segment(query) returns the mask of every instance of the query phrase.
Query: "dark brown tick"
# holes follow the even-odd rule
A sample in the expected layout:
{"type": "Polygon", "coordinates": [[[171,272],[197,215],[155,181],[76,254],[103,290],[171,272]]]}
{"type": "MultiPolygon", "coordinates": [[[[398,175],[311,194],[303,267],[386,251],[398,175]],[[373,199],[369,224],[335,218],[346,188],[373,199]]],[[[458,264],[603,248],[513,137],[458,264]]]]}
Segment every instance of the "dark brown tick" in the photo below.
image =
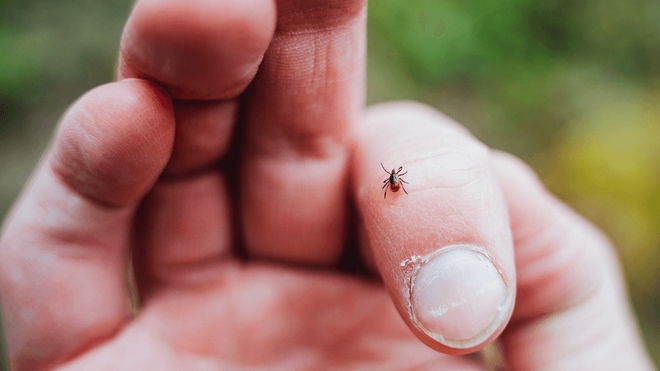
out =
{"type": "Polygon", "coordinates": [[[397,170],[392,169],[391,172],[386,170],[381,162],[381,166],[386,173],[388,173],[389,177],[383,181],[384,185],[381,189],[385,189],[384,198],[385,199],[389,188],[393,192],[398,192],[399,188],[403,189],[404,193],[408,194],[404,187],[403,188],[403,183],[409,184],[401,178],[403,175],[407,174],[408,171],[401,173],[402,169],[403,169],[401,165],[397,170]]]}

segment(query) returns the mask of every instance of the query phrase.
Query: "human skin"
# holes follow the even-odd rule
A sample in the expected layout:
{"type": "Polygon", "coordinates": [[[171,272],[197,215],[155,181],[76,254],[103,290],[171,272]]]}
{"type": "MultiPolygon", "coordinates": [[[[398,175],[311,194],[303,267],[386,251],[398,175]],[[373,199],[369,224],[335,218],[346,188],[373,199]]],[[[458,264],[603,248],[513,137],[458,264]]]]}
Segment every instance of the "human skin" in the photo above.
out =
{"type": "Polygon", "coordinates": [[[608,238],[549,194],[528,167],[512,156],[487,149],[458,124],[427,106],[400,101],[363,109],[366,3],[362,1],[242,0],[139,0],[122,37],[117,81],[94,89],[75,102],[61,120],[54,140],[6,221],[0,239],[0,294],[12,370],[230,370],[376,369],[381,370],[485,370],[473,358],[464,357],[498,338],[509,370],[652,370],[629,307],[619,264],[608,238]],[[391,191],[384,200],[382,162],[388,169],[404,166],[407,194],[391,191]],[[339,272],[340,261],[354,249],[361,262],[362,278],[339,272]],[[131,264],[140,298],[140,312],[133,313],[125,278],[131,264]]]}

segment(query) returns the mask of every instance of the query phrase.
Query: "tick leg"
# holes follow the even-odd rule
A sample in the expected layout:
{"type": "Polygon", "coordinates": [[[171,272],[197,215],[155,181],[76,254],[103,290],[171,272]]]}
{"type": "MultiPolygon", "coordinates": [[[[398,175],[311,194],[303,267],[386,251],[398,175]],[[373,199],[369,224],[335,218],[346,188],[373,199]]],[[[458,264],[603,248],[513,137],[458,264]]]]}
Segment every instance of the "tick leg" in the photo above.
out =
{"type": "Polygon", "coordinates": [[[402,183],[410,184],[408,182],[400,178],[399,181],[404,182],[402,183]]]}
{"type": "Polygon", "coordinates": [[[397,175],[401,176],[399,177],[406,175],[408,171],[405,172],[397,175]]]}
{"type": "Polygon", "coordinates": [[[405,189],[402,183],[400,184],[402,189],[403,189],[404,193],[408,194],[408,193],[405,189]]]}
{"type": "Polygon", "coordinates": [[[403,168],[404,167],[400,166],[397,171],[396,173],[399,174],[402,170],[403,168]]]}
{"type": "Polygon", "coordinates": [[[386,199],[387,191],[389,188],[390,187],[386,188],[385,187],[384,198],[385,199],[386,199]]]}
{"type": "Polygon", "coordinates": [[[385,169],[382,163],[381,162],[381,166],[386,173],[390,174],[390,172],[385,169]]]}
{"type": "Polygon", "coordinates": [[[389,185],[389,183],[385,183],[381,189],[383,189],[389,185]]]}

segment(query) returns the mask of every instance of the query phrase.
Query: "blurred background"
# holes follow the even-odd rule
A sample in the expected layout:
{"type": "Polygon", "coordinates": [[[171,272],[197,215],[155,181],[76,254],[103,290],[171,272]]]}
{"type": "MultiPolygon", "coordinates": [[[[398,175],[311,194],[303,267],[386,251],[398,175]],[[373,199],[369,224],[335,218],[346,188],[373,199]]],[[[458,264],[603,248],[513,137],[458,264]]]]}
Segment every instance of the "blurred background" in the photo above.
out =
{"type": "MultiPolygon", "coordinates": [[[[369,0],[368,103],[396,99],[413,99],[431,104],[468,127],[484,143],[517,155],[534,167],[552,191],[607,232],[618,247],[625,268],[634,307],[648,348],[660,366],[660,2],[654,0],[421,0],[369,0]]],[[[4,218],[48,143],[55,124],[67,106],[87,90],[112,80],[121,30],[131,6],[131,0],[0,0],[0,218],[4,218]]],[[[0,356],[0,365],[6,367],[4,342],[0,356]]]]}

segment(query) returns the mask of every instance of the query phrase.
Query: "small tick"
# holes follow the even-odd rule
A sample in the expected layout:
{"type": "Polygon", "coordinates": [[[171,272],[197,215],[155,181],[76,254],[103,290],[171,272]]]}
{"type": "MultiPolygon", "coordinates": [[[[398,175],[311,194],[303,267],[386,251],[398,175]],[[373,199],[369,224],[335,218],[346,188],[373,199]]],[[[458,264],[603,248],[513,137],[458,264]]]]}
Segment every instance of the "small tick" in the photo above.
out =
{"type": "Polygon", "coordinates": [[[401,188],[407,194],[408,194],[404,187],[403,188],[403,183],[409,184],[401,178],[404,175],[409,171],[402,173],[403,167],[399,167],[397,171],[393,169],[390,172],[386,170],[381,162],[381,166],[386,173],[388,173],[389,177],[383,181],[384,185],[381,189],[385,189],[384,198],[385,199],[389,188],[393,192],[397,192],[401,188]]]}

